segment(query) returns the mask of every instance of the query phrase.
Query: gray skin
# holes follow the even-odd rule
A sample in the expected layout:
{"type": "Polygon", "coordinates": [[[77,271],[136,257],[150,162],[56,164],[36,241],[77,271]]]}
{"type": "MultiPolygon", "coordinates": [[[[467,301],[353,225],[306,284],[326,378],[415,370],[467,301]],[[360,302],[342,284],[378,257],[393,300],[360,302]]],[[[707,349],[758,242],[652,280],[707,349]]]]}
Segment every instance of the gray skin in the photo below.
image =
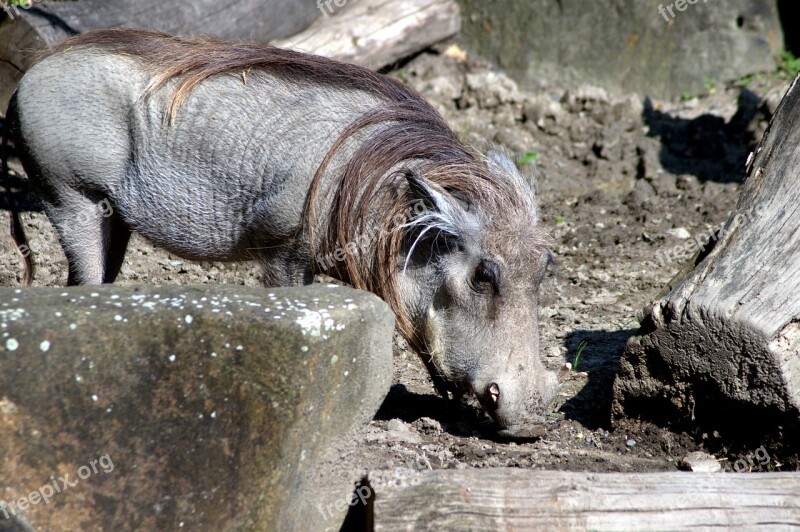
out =
{"type": "MultiPolygon", "coordinates": [[[[303,226],[304,203],[312,177],[331,144],[351,121],[381,102],[377,96],[363,92],[286,81],[262,72],[249,73],[246,86],[236,75],[213,76],[194,89],[170,127],[162,119],[172,82],[147,98],[141,97],[150,77],[135,60],[103,52],[82,49],[55,54],[32,67],[21,80],[11,110],[15,143],[32,184],[58,234],[69,263],[69,285],[113,282],[119,271],[131,231],[136,231],[154,244],[189,260],[222,261],[258,260],[262,263],[267,286],[285,286],[312,282],[314,270],[303,226]]],[[[556,374],[546,371],[538,355],[537,289],[548,264],[544,253],[535,261],[515,248],[517,243],[491,237],[480,209],[470,210],[442,190],[419,181],[414,188],[437,216],[428,221],[458,239],[457,249],[441,252],[440,247],[420,243],[410,258],[399,263],[401,298],[415,329],[421,332],[432,353],[437,376],[475,394],[506,436],[529,436],[557,391],[556,374]],[[476,272],[489,267],[495,278],[475,284],[476,272]]],[[[509,179],[523,181],[512,163],[496,154],[487,161],[491,169],[509,179]]],[[[323,181],[323,188],[357,143],[357,137],[338,153],[323,181]]],[[[321,194],[320,220],[329,207],[321,194]]]]}

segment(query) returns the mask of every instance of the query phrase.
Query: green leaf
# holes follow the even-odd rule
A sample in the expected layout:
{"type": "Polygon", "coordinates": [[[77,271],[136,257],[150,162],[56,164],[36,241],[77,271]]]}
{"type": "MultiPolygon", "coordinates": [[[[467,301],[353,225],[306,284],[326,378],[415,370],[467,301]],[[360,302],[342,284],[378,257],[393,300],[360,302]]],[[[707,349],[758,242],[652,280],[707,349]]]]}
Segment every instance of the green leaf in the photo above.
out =
{"type": "Polygon", "coordinates": [[[525,166],[534,162],[538,159],[539,155],[538,153],[533,151],[529,151],[522,154],[520,158],[520,166],[525,166]]]}
{"type": "Polygon", "coordinates": [[[573,360],[572,366],[574,371],[578,371],[579,366],[581,361],[581,356],[585,348],[588,344],[587,340],[583,340],[579,345],[573,360]]]}
{"type": "Polygon", "coordinates": [[[791,51],[785,51],[780,55],[779,72],[787,77],[794,78],[800,71],[800,58],[795,57],[791,51]]]}

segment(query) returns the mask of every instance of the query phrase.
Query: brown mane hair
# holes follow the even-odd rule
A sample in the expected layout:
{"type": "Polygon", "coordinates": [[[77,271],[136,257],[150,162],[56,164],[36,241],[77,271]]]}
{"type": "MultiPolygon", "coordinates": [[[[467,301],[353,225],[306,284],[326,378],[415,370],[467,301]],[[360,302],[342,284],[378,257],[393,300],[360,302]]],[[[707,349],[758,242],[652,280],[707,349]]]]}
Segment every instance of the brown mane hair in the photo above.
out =
{"type": "MultiPolygon", "coordinates": [[[[416,350],[425,351],[424,341],[416,334],[400,294],[397,270],[408,228],[398,221],[408,221],[408,207],[415,200],[405,181],[404,172],[412,171],[436,190],[455,192],[475,203],[487,214],[493,230],[535,223],[535,212],[530,191],[525,184],[493,171],[475,153],[462,144],[441,115],[414,90],[395,80],[360,67],[317,56],[255,43],[231,43],[211,37],[183,38],[144,30],[110,29],[87,32],[57,44],[38,56],[37,60],[76,47],[97,48],[135,58],[154,73],[145,94],[160,88],[173,79],[178,82],[168,102],[167,119],[173,118],[194,87],[212,75],[240,74],[246,84],[246,73],[252,69],[268,71],[275,75],[307,82],[367,92],[379,96],[386,103],[369,111],[348,126],[330,148],[315,174],[305,203],[305,225],[311,247],[311,265],[320,254],[330,254],[357,242],[367,229],[368,215],[379,213],[377,236],[364,253],[348,254],[333,266],[335,276],[357,288],[370,291],[383,298],[395,312],[400,330],[416,350]],[[356,133],[364,133],[364,137],[328,190],[333,196],[327,227],[317,228],[315,209],[325,173],[339,149],[356,133]]],[[[517,244],[536,251],[547,247],[543,234],[528,230],[528,241],[517,244]]]]}
{"type": "Polygon", "coordinates": [[[392,101],[399,101],[418,98],[414,91],[398,81],[357,66],[323,57],[260,43],[226,41],[213,36],[200,36],[188,38],[177,37],[166,33],[135,29],[103,29],[88,31],[60,42],[34,56],[33,62],[38,62],[51,55],[79,47],[96,48],[115,54],[130,56],[138,60],[154,74],[146,90],[149,94],[172,80],[179,80],[169,100],[167,118],[171,121],[194,87],[211,76],[234,73],[242,76],[245,82],[248,70],[264,70],[286,77],[324,85],[331,85],[373,93],[392,101]]]}

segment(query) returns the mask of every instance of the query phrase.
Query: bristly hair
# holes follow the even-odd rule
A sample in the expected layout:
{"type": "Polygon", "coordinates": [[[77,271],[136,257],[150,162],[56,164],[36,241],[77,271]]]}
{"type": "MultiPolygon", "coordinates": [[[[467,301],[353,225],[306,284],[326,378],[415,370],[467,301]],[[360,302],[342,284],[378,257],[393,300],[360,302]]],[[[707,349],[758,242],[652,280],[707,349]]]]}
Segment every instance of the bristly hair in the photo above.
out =
{"type": "Polygon", "coordinates": [[[166,117],[171,122],[194,87],[213,75],[241,75],[245,83],[248,70],[262,70],[287,79],[366,92],[377,96],[385,102],[354,121],[338,137],[316,171],[305,203],[305,226],[311,247],[310,264],[319,254],[332,253],[360,241],[377,212],[377,237],[366,253],[348,254],[334,266],[333,275],[357,288],[371,291],[385,300],[395,312],[399,329],[417,351],[425,352],[426,346],[414,329],[400,294],[398,275],[407,234],[425,224],[438,223],[428,216],[410,220],[407,210],[415,199],[403,176],[411,170],[430,187],[443,193],[450,193],[479,207],[495,240],[537,253],[546,252],[547,241],[537,226],[537,212],[528,186],[512,172],[505,171],[496,158],[482,159],[460,142],[441,115],[415,91],[396,80],[354,65],[262,44],[226,42],[213,37],[183,38],[144,30],[110,29],[87,32],[57,44],[36,57],[37,61],[59,52],[78,47],[94,48],[135,58],[152,74],[145,95],[176,79],[176,86],[168,102],[166,117]],[[338,151],[357,133],[363,137],[327,190],[320,191],[327,170],[338,151]],[[317,227],[318,196],[323,192],[332,194],[331,210],[323,227],[317,227]]]}
{"type": "Polygon", "coordinates": [[[73,48],[93,48],[138,59],[153,75],[145,91],[146,96],[175,78],[178,82],[169,100],[166,117],[170,124],[194,87],[209,77],[221,74],[241,75],[244,83],[249,70],[263,70],[290,79],[369,92],[393,101],[413,99],[417,97],[415,92],[400,82],[354,65],[319,56],[276,47],[262,43],[226,41],[213,36],[182,38],[165,33],[134,29],[103,29],[88,31],[60,42],[34,56],[33,61],[38,62],[51,55],[73,48]]]}

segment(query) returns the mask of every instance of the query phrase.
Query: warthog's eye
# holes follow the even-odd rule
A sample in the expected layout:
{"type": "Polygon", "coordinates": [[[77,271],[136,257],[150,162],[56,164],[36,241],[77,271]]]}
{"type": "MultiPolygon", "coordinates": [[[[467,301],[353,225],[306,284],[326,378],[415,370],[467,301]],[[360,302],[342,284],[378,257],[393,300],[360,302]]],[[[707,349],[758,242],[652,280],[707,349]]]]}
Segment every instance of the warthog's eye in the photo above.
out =
{"type": "Polygon", "coordinates": [[[499,291],[499,283],[500,271],[498,264],[489,260],[481,260],[475,270],[471,283],[473,289],[478,292],[483,293],[492,292],[496,295],[499,291]]]}

